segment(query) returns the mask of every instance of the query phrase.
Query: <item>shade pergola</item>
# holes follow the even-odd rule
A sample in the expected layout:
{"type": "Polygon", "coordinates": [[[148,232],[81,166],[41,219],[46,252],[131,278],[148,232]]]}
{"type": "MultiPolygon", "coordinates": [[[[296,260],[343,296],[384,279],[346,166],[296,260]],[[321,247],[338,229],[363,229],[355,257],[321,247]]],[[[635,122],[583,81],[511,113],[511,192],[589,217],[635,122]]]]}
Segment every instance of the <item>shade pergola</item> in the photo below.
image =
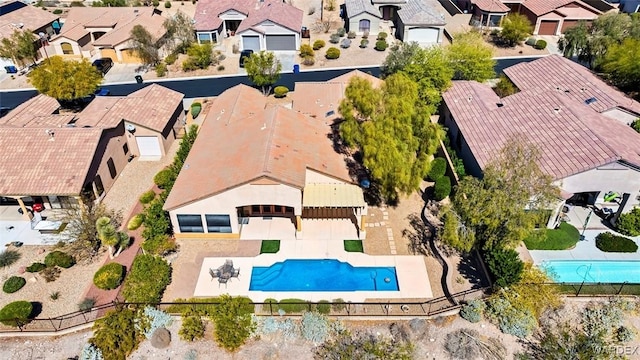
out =
{"type": "Polygon", "coordinates": [[[335,208],[350,207],[361,208],[366,207],[362,190],[357,186],[350,184],[308,184],[304,187],[302,203],[303,207],[312,208],[326,207],[335,208]]]}

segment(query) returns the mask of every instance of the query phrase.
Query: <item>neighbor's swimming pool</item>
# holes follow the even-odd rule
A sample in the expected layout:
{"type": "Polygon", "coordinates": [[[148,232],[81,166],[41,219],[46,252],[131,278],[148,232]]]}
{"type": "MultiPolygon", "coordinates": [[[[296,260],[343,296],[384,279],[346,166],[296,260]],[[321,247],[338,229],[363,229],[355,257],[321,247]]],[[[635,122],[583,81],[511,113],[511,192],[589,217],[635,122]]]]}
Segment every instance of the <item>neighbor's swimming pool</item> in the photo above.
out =
{"type": "Polygon", "coordinates": [[[268,267],[253,267],[249,291],[377,291],[397,291],[398,287],[395,267],[355,267],[348,263],[332,259],[290,259],[276,263],[268,267]]]}
{"type": "Polygon", "coordinates": [[[636,283],[640,283],[640,261],[588,261],[590,260],[574,261],[549,260],[544,262],[539,266],[543,269],[557,282],[583,282],[594,283],[598,282],[609,283],[621,283],[625,282],[636,283]]]}

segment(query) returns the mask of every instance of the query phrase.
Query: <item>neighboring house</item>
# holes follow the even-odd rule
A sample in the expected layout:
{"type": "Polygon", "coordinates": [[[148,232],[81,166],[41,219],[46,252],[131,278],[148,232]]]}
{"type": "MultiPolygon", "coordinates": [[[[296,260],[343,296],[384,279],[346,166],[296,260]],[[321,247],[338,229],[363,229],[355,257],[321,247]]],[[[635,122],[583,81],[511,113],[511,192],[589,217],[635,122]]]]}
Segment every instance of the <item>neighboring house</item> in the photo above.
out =
{"type": "Polygon", "coordinates": [[[349,31],[354,31],[359,35],[367,32],[373,36],[377,35],[380,31],[381,24],[391,22],[392,33],[397,39],[407,42],[415,41],[423,45],[438,44],[442,42],[447,18],[454,15],[444,5],[451,5],[448,0],[442,0],[443,4],[437,0],[346,0],[344,8],[345,27],[349,31]]]}
{"type": "Polygon", "coordinates": [[[510,137],[521,135],[539,148],[541,155],[539,165],[544,172],[552,176],[560,188],[565,199],[577,194],[593,198],[595,204],[604,204],[603,195],[611,191],[623,194],[620,204],[609,203],[604,205],[616,211],[616,216],[631,209],[640,203],[640,134],[634,131],[629,125],[635,118],[640,117],[640,104],[609,86],[584,67],[558,55],[552,55],[527,63],[522,63],[508,68],[503,71],[521,92],[500,99],[488,85],[470,81],[454,81],[453,86],[443,94],[442,120],[447,128],[452,146],[462,158],[469,173],[480,177],[483,168],[493,159],[510,137]]]}
{"type": "MultiPolygon", "coordinates": [[[[11,36],[16,31],[30,30],[34,35],[34,42],[39,50],[38,55],[39,58],[45,57],[42,47],[48,40],[52,36],[60,29],[59,16],[35,7],[31,6],[19,1],[11,1],[0,4],[0,41],[11,36]]],[[[6,66],[15,66],[19,64],[14,64],[12,59],[6,59],[0,58],[0,71],[4,71],[6,66]]]]}
{"type": "Polygon", "coordinates": [[[500,27],[501,23],[503,19],[511,9],[500,0],[458,0],[458,6],[466,13],[472,13],[472,25],[484,27],[500,27]]]}
{"type": "Polygon", "coordinates": [[[44,95],[39,95],[25,102],[0,119],[0,146],[3,150],[0,161],[0,196],[24,207],[23,198],[39,198],[46,208],[57,208],[68,207],[78,202],[81,195],[88,195],[98,200],[106,194],[129,161],[135,156],[152,160],[161,158],[175,139],[179,127],[183,126],[184,115],[181,94],[154,83],[125,97],[97,97],[80,113],[60,113],[60,104],[54,99],[44,95]]]}
{"type": "Polygon", "coordinates": [[[525,0],[520,6],[520,12],[528,18],[534,26],[533,35],[561,35],[568,29],[577,25],[580,20],[590,23],[604,12],[582,1],[576,0],[547,0],[543,1],[535,0],[525,0]]]}
{"type": "Polygon", "coordinates": [[[63,24],[60,34],[50,41],[55,53],[64,57],[93,59],[103,57],[107,57],[118,63],[142,63],[132,48],[131,40],[131,31],[135,25],[142,25],[156,40],[165,36],[166,30],[163,25],[165,18],[161,16],[161,11],[151,7],[71,7],[63,24]]]}
{"type": "Polygon", "coordinates": [[[627,13],[631,13],[640,12],[640,0],[620,0],[620,7],[619,5],[620,10],[627,13]]]}
{"type": "Polygon", "coordinates": [[[240,50],[294,51],[298,49],[300,45],[303,11],[282,1],[274,0],[203,0],[196,3],[195,22],[196,35],[199,43],[219,42],[224,38],[230,36],[238,36],[240,50]]]}
{"type": "MultiPolygon", "coordinates": [[[[331,137],[332,130],[319,107],[323,105],[302,96],[293,98],[293,109],[283,106],[267,104],[267,99],[257,90],[244,85],[238,85],[226,91],[214,100],[191,151],[163,207],[169,212],[176,238],[185,238],[300,239],[319,234],[332,238],[365,238],[367,208],[362,191],[350,176],[344,156],[336,152],[331,137]],[[312,116],[320,111],[320,116],[312,116]]],[[[304,89],[304,83],[296,83],[296,92],[311,89],[323,91],[334,89],[330,96],[332,105],[338,103],[344,90],[344,86],[355,73],[304,89]]]]}

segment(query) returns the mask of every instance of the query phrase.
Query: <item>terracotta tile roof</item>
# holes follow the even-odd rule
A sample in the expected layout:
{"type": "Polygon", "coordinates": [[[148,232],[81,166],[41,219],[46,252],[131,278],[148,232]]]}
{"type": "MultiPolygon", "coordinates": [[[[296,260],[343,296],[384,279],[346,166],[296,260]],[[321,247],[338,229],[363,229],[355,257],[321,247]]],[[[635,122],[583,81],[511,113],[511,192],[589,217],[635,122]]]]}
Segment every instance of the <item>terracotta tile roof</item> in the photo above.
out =
{"type": "Polygon", "coordinates": [[[575,0],[526,0],[521,4],[528,9],[533,13],[538,16],[546,14],[566,5],[573,3],[576,3],[584,7],[589,9],[598,14],[602,12],[586,4],[581,1],[575,0]]]}
{"type": "Polygon", "coordinates": [[[64,128],[51,129],[54,135],[52,140],[43,128],[14,128],[0,127],[0,146],[3,150],[0,154],[0,195],[76,195],[80,194],[102,132],[102,129],[86,129],[64,128]]]}
{"type": "Polygon", "coordinates": [[[447,12],[438,0],[407,0],[406,4],[402,5],[401,9],[397,11],[399,17],[405,25],[445,25],[445,15],[447,12]]]}
{"type": "Polygon", "coordinates": [[[143,26],[153,35],[158,38],[163,35],[165,31],[162,25],[165,19],[159,14],[159,10],[147,7],[71,7],[60,33],[55,39],[62,37],[77,41],[89,33],[88,29],[97,27],[106,28],[114,28],[93,43],[97,46],[114,46],[123,42],[130,38],[130,32],[133,27],[138,24],[143,26]]]}
{"type": "Polygon", "coordinates": [[[334,78],[328,81],[335,83],[340,83],[348,85],[349,81],[354,77],[359,77],[364,78],[373,84],[374,88],[380,88],[384,82],[380,79],[374,76],[359,70],[354,70],[334,78]]]}
{"type": "Polygon", "coordinates": [[[216,30],[222,25],[222,21],[219,17],[220,14],[229,10],[235,10],[247,16],[251,10],[255,8],[256,0],[202,0],[197,2],[194,18],[195,22],[194,26],[196,30],[200,30],[204,31],[209,30],[216,30]]]}
{"type": "Polygon", "coordinates": [[[583,103],[578,102],[563,92],[550,91],[543,89],[531,89],[500,99],[488,86],[473,82],[463,81],[456,81],[450,90],[443,94],[443,98],[464,138],[481,168],[487,165],[496,155],[510,137],[517,135],[525,135],[529,141],[540,148],[541,154],[539,165],[543,171],[559,179],[619,160],[624,160],[640,166],[640,134],[635,133],[630,127],[616,120],[607,118],[595,112],[583,103]]]}
{"type": "Polygon", "coordinates": [[[601,112],[618,107],[640,114],[640,103],[631,99],[621,92],[611,87],[595,75],[588,69],[574,62],[559,55],[551,55],[526,63],[521,63],[507,68],[503,71],[520,90],[537,89],[543,89],[549,91],[561,92],[578,102],[583,102],[588,99],[593,98],[598,99],[588,105],[595,111],[601,112]]]}
{"type": "Polygon", "coordinates": [[[496,13],[509,12],[510,8],[502,3],[500,0],[472,0],[472,2],[475,6],[481,10],[488,12],[496,13]]]}
{"type": "Polygon", "coordinates": [[[379,10],[374,6],[370,0],[345,0],[346,13],[350,17],[352,17],[365,12],[375,16],[376,17],[381,18],[379,10]]]}
{"type": "Polygon", "coordinates": [[[278,24],[295,32],[300,33],[302,26],[303,11],[293,6],[278,0],[265,0],[259,9],[250,10],[249,15],[246,19],[241,22],[236,32],[237,33],[250,29],[258,30],[254,28],[256,26],[266,21],[270,21],[274,23],[278,24]]]}
{"type": "Polygon", "coordinates": [[[2,7],[9,9],[16,7],[17,9],[4,13],[0,14],[0,40],[11,35],[16,30],[20,30],[27,29],[32,31],[32,32],[50,24],[54,21],[59,19],[59,16],[32,6],[24,4],[18,1],[10,1],[1,4],[2,7]],[[22,23],[22,28],[18,25],[22,23]]]}
{"type": "Polygon", "coordinates": [[[0,126],[15,127],[24,127],[31,123],[35,117],[46,116],[50,116],[60,108],[60,105],[56,99],[45,95],[40,94],[21,104],[0,119],[0,126]]]}
{"type": "Polygon", "coordinates": [[[330,127],[323,123],[292,110],[280,106],[264,107],[266,100],[258,91],[242,84],[228,90],[215,100],[209,113],[204,121],[193,147],[165,203],[164,209],[173,209],[238,186],[259,178],[264,177],[301,189],[305,186],[306,168],[346,181],[351,182],[343,157],[334,151],[329,137],[330,127]],[[258,96],[263,99],[257,102],[258,96]]]}

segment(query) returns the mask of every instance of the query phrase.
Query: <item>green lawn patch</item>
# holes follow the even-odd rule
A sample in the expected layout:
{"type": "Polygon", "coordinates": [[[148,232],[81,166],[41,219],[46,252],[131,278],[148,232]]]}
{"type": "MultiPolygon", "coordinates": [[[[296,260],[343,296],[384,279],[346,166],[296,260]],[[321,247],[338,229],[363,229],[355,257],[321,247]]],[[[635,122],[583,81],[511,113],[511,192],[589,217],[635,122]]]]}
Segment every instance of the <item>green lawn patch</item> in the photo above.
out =
{"type": "Polygon", "coordinates": [[[280,245],[280,240],[263,240],[261,246],[260,254],[261,253],[276,253],[279,251],[280,245]]]}
{"type": "Polygon", "coordinates": [[[539,231],[544,231],[544,235],[539,233],[533,234],[524,239],[526,247],[530,250],[565,250],[574,246],[580,240],[580,233],[575,227],[563,221],[557,229],[544,229],[539,231]]]}
{"type": "Polygon", "coordinates": [[[363,248],[362,241],[360,240],[344,240],[344,247],[345,251],[350,252],[363,252],[363,248]]]}
{"type": "Polygon", "coordinates": [[[604,232],[596,236],[596,247],[602,251],[607,252],[635,253],[638,249],[638,245],[632,240],[623,236],[616,235],[609,232],[604,232]]]}

